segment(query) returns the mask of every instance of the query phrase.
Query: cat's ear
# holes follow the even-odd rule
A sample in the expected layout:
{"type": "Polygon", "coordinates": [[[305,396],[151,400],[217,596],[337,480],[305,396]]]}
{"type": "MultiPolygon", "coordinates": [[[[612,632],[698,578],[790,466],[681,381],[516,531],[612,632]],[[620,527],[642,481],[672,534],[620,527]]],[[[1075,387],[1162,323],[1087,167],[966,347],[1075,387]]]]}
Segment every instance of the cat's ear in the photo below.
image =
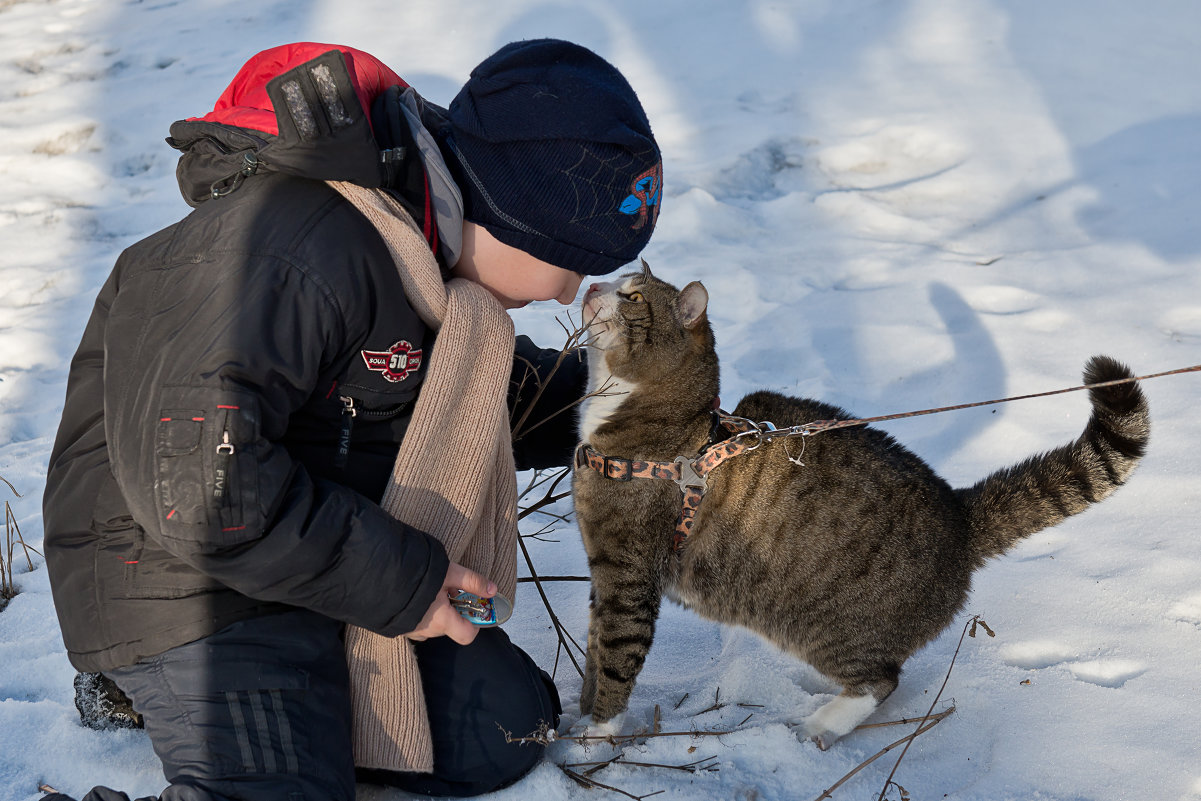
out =
{"type": "Polygon", "coordinates": [[[685,328],[692,328],[703,317],[707,307],[708,295],[706,290],[700,282],[694,281],[683,288],[678,295],[676,306],[680,322],[685,328]]]}
{"type": "Polygon", "coordinates": [[[645,259],[640,259],[642,268],[642,277],[647,278],[651,277],[651,269],[649,265],[645,259]]]}

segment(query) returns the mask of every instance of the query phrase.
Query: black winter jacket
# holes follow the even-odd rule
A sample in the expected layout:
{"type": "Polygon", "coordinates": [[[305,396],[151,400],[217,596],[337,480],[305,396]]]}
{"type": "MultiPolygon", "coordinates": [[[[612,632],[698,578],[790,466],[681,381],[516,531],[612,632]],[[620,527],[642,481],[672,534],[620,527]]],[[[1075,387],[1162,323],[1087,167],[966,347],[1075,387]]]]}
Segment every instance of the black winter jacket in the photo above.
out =
{"type": "MultiPolygon", "coordinates": [[[[391,637],[414,629],[441,585],[448,559],[437,541],[390,518],[377,506],[421,383],[433,338],[406,301],[396,269],[378,233],[351,205],[317,178],[340,177],[307,168],[324,145],[332,163],[358,164],[360,182],[372,185],[380,148],[362,136],[366,100],[351,87],[337,51],[279,76],[301,75],[315,63],[331,64],[357,134],[348,138],[332,130],[292,151],[303,157],[289,161],[289,147],[299,141],[279,111],[281,133],[274,135],[200,120],[175,124],[172,143],[184,150],[179,173],[181,189],[198,207],[188,218],[126,249],[100,293],[72,365],[62,420],[51,458],[44,507],[46,557],[58,615],[71,662],[82,671],[100,671],[127,664],[212,633],[240,619],[304,607],[391,637]],[[201,192],[221,174],[238,176],[215,193],[201,192]],[[238,172],[252,153],[255,169],[238,172]]],[[[561,415],[541,432],[544,440],[516,453],[522,468],[564,463],[572,445],[571,415],[561,415]]],[[[572,358],[535,411],[535,418],[583,393],[584,361],[572,358]]],[[[555,356],[520,337],[515,383],[527,360],[544,369],[555,356]]]]}

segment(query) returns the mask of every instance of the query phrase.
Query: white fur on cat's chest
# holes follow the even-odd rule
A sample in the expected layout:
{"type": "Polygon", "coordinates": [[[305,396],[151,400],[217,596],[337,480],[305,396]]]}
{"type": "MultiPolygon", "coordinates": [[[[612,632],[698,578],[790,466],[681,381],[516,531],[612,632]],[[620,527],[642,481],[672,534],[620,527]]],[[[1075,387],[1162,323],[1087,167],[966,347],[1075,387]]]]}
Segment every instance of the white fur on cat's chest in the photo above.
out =
{"type": "Polygon", "coordinates": [[[582,303],[585,324],[593,328],[593,339],[588,350],[589,370],[588,396],[582,403],[579,420],[579,437],[581,442],[590,442],[595,431],[611,417],[629,394],[635,389],[635,385],[612,376],[605,359],[605,348],[611,345],[617,335],[609,323],[615,313],[616,292],[629,289],[633,279],[628,279],[621,284],[615,282],[593,284],[586,293],[582,303]]]}
{"type": "Polygon", "coordinates": [[[635,386],[629,382],[614,378],[607,367],[603,350],[598,347],[588,349],[589,371],[588,397],[583,401],[579,421],[579,437],[581,442],[590,442],[593,433],[613,415],[635,386]]]}

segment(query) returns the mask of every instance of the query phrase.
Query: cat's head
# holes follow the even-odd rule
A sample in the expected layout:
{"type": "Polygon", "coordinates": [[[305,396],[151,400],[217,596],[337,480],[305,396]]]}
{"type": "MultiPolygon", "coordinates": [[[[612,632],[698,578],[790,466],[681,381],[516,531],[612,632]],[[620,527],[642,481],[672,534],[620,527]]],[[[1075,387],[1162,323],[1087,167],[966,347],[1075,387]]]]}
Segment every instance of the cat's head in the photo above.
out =
{"type": "Polygon", "coordinates": [[[649,266],[643,260],[641,272],[623,275],[613,282],[593,284],[585,294],[582,303],[583,322],[588,328],[588,342],[592,349],[591,361],[596,364],[597,354],[603,355],[605,365],[613,376],[642,384],[673,375],[700,359],[707,363],[713,359],[714,339],[706,314],[708,295],[703,285],[695,280],[680,290],[651,274],[649,266]]]}

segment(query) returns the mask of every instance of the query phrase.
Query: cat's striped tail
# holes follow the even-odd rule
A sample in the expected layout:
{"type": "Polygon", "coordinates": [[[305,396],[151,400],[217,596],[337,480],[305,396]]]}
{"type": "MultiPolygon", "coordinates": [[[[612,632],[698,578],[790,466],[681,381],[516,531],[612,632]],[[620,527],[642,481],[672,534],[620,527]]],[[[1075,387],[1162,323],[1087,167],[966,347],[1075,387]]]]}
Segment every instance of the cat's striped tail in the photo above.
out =
{"type": "MultiPolygon", "coordinates": [[[[1020,540],[1044,528],[1052,526],[1106,498],[1126,481],[1145,451],[1149,436],[1149,406],[1136,381],[1112,386],[1088,389],[1093,411],[1082,435],[1074,442],[995,473],[970,488],[955,491],[965,505],[971,531],[973,552],[978,563],[1002,553],[1020,540]]],[[[1084,384],[1096,384],[1133,377],[1131,369],[1109,357],[1100,355],[1091,358],[1084,369],[1084,384]]]]}

